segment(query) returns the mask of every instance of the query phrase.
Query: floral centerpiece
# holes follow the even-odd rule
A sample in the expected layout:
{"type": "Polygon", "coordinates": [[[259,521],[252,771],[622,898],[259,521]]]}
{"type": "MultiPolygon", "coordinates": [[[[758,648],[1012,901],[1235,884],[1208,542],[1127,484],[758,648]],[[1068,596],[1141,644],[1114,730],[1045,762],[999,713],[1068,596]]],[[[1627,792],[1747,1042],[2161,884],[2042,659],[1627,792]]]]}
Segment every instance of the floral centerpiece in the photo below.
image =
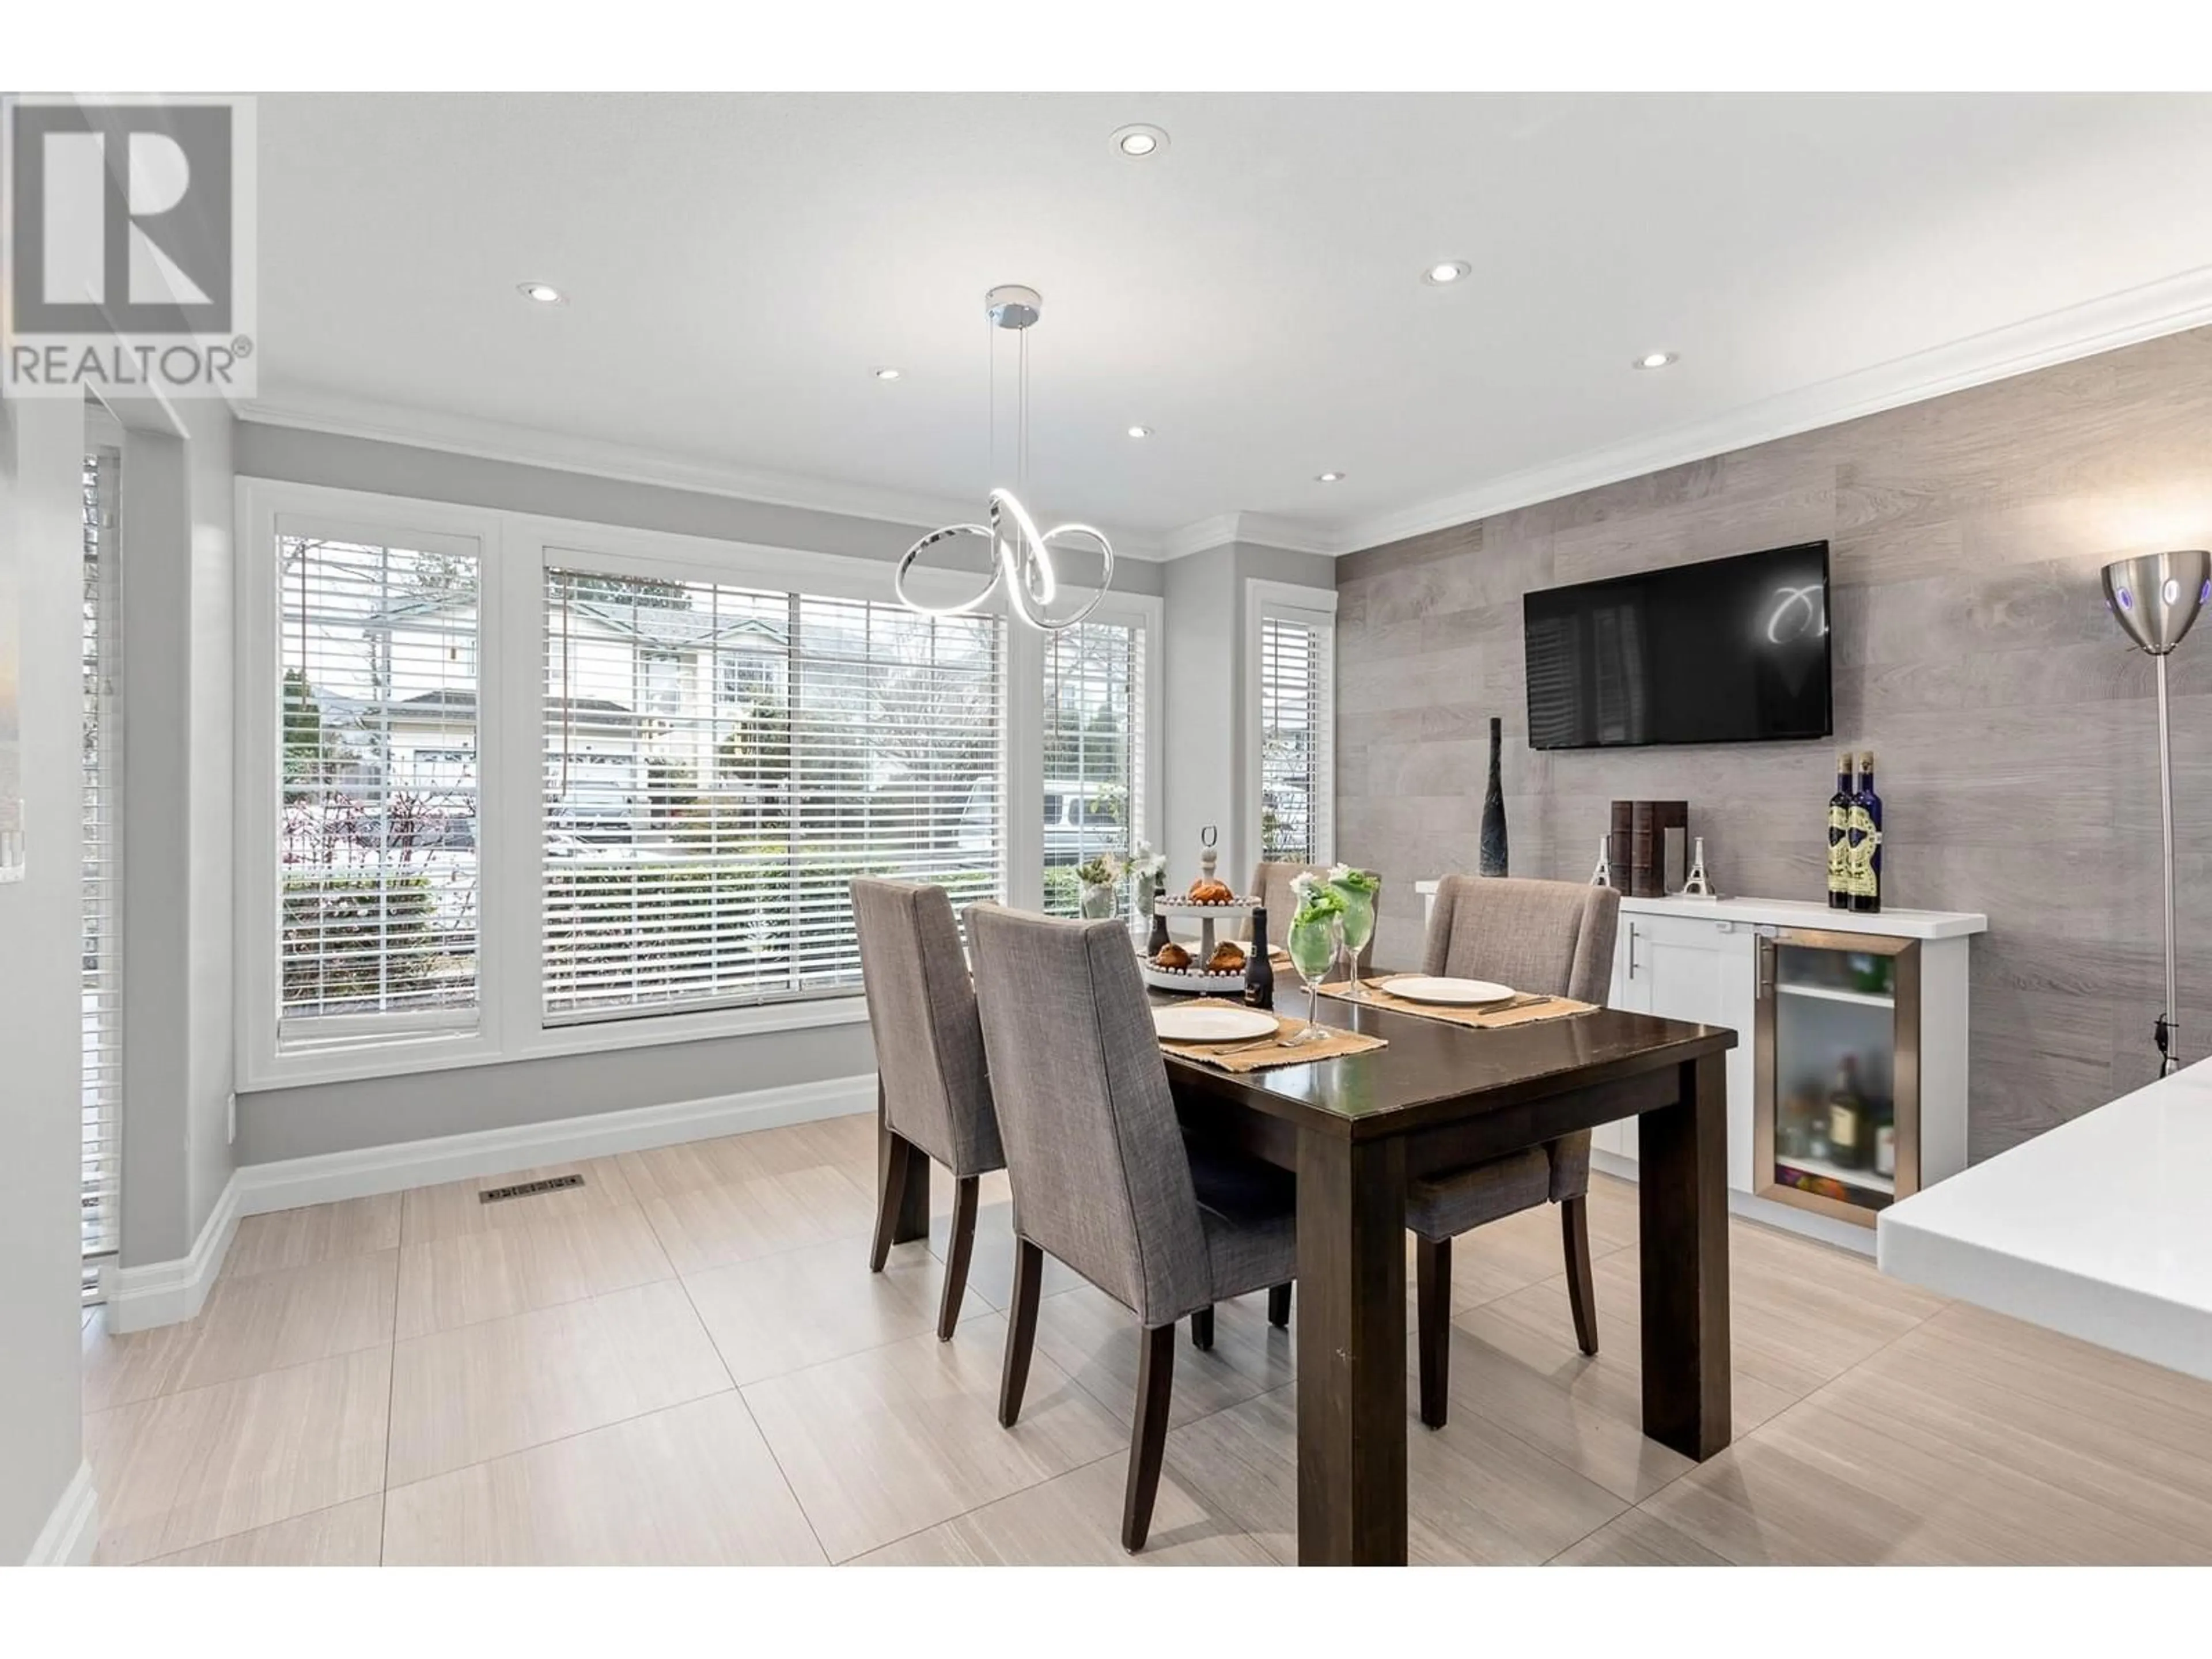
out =
{"type": "Polygon", "coordinates": [[[1126,867],[1136,884],[1133,896],[1137,914],[1147,916],[1152,915],[1155,888],[1168,863],[1165,855],[1154,851],[1149,843],[1139,841],[1126,867]]]}
{"type": "Polygon", "coordinates": [[[1116,913],[1116,889],[1127,868],[1121,859],[1111,852],[1097,854],[1077,867],[1075,874],[1081,885],[1080,915],[1086,920],[1109,919],[1116,913]]]}

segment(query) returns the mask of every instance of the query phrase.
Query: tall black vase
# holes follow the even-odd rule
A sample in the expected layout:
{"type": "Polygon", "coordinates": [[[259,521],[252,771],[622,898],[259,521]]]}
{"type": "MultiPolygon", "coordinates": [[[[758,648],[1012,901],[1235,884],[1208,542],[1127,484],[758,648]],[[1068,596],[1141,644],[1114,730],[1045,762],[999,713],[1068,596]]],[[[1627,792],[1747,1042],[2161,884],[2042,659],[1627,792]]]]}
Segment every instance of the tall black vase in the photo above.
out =
{"type": "Polygon", "coordinates": [[[1504,877],[1509,874],[1508,840],[1501,780],[1502,721],[1496,716],[1490,720],[1490,756],[1488,778],[1480,823],[1479,874],[1485,877],[1504,877]]]}

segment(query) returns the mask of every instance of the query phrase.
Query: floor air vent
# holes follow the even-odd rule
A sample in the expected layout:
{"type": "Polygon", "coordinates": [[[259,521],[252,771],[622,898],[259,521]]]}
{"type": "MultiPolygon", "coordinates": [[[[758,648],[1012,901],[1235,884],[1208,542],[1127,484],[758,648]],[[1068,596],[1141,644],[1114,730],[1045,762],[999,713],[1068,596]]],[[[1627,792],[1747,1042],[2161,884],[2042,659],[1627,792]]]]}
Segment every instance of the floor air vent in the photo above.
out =
{"type": "Polygon", "coordinates": [[[580,1187],[586,1183],[581,1174],[569,1174],[558,1176],[482,1190],[479,1194],[480,1202],[486,1204],[580,1187]]]}

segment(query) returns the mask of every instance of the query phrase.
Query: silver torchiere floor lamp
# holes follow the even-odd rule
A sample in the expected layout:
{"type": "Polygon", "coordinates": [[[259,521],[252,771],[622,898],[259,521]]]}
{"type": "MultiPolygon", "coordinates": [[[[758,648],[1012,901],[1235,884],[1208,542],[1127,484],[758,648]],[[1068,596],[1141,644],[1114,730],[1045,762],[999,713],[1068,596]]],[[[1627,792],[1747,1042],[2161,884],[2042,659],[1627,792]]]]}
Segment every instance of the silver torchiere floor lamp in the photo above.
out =
{"type": "Polygon", "coordinates": [[[2167,658],[2188,632],[2212,594],[2212,551],[2194,550],[2141,556],[2107,565],[2101,574],[2109,608],[2134,643],[2154,658],[2160,775],[2165,945],[2164,1009],[2155,1026],[2155,1040],[2161,1055],[2161,1077],[2178,1066],[2175,867],[2167,658]]]}

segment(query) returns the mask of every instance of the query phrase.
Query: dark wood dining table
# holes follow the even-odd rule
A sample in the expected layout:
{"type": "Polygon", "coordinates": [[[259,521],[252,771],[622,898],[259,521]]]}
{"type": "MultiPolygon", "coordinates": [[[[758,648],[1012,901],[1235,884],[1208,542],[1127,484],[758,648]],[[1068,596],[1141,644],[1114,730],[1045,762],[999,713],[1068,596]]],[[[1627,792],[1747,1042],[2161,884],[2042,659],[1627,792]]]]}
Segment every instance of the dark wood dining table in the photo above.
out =
{"type": "Polygon", "coordinates": [[[1492,1030],[1323,998],[1320,1022],[1381,1036],[1388,1047],[1322,1061],[1238,1074],[1170,1054],[1169,1078],[1185,1127],[1297,1174],[1298,1264],[1297,1313],[1298,1551],[1301,1565],[1402,1565],[1407,1560],[1407,1349],[1405,1206],[1409,1182],[1629,1116],[1638,1119],[1643,1430],[1648,1437],[1700,1462],[1725,1448],[1731,1437],[1724,1060],[1734,1031],[1613,1009],[1492,1030]]]}

